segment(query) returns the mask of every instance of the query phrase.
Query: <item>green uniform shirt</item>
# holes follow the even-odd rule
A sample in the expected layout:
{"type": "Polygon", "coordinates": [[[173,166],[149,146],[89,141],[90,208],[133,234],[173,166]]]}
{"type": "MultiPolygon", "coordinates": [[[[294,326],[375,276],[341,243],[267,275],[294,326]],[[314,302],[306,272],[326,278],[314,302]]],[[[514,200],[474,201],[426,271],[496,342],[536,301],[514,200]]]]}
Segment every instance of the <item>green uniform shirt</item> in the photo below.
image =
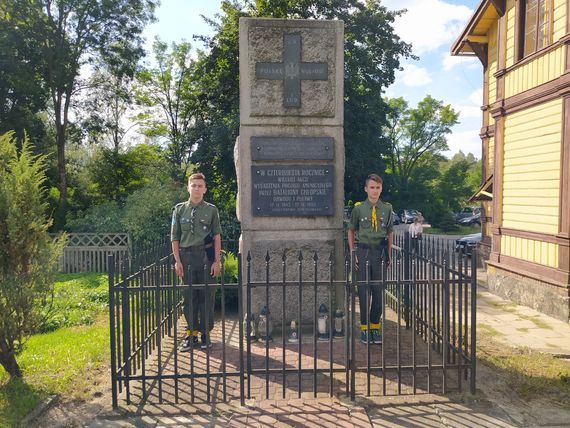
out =
{"type": "Polygon", "coordinates": [[[388,234],[392,232],[393,228],[392,207],[390,203],[384,202],[379,200],[376,204],[376,214],[378,227],[376,232],[372,230],[372,205],[368,199],[353,208],[349,228],[356,231],[356,242],[372,246],[379,245],[382,238],[386,238],[388,234]]]}
{"type": "Polygon", "coordinates": [[[180,247],[187,247],[199,245],[204,245],[204,238],[211,233],[213,236],[221,234],[221,229],[218,209],[212,204],[202,201],[196,206],[196,211],[194,217],[191,216],[193,205],[190,200],[175,205],[173,210],[171,228],[171,241],[180,241],[180,247]]]}

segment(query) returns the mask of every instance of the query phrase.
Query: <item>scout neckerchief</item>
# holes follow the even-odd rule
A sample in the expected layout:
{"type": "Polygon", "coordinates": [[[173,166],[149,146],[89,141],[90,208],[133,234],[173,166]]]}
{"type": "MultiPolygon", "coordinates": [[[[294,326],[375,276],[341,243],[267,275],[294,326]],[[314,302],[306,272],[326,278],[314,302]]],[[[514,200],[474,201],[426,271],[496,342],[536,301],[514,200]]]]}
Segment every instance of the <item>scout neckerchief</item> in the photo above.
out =
{"type": "Polygon", "coordinates": [[[372,207],[371,223],[372,221],[372,230],[376,232],[377,230],[378,232],[378,225],[377,216],[376,207],[374,204],[372,207]]]}

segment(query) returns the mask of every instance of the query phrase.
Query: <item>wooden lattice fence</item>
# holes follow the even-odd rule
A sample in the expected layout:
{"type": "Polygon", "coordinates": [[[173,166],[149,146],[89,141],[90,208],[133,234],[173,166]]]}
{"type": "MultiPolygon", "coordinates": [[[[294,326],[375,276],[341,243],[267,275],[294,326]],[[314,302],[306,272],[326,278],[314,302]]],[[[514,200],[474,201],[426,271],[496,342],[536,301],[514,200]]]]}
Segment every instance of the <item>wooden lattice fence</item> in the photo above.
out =
{"type": "Polygon", "coordinates": [[[120,261],[124,258],[128,258],[130,246],[130,239],[128,234],[124,233],[67,233],[68,239],[62,256],[60,259],[59,271],[63,273],[95,272],[100,273],[107,272],[107,256],[111,254],[120,261]]]}

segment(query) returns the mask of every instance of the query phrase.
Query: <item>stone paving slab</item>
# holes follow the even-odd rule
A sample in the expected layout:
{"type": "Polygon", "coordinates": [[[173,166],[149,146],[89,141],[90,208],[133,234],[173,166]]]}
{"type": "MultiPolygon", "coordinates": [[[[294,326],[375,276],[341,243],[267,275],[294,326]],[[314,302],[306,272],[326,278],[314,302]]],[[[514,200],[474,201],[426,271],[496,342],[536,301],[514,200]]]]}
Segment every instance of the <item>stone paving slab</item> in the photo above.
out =
{"type": "Polygon", "coordinates": [[[531,308],[515,304],[491,293],[483,287],[481,282],[478,290],[477,311],[477,321],[478,327],[491,332],[496,338],[514,347],[527,347],[536,351],[553,354],[570,359],[570,324],[550,317],[531,308]]]}

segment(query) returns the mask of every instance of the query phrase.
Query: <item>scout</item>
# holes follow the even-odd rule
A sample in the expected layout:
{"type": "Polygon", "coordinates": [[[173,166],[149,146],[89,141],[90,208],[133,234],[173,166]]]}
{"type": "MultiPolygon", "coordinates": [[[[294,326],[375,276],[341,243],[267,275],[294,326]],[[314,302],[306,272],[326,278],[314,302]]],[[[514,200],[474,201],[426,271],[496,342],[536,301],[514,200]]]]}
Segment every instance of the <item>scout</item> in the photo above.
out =
{"type": "MultiPolygon", "coordinates": [[[[354,271],[359,282],[366,281],[366,263],[368,260],[369,272],[370,281],[376,281],[382,278],[382,259],[387,267],[391,265],[391,257],[393,233],[392,205],[380,200],[383,181],[379,175],[371,174],[366,178],[364,190],[368,196],[366,200],[354,207],[351,217],[348,232],[348,244],[351,252],[356,251],[354,261],[354,271]]],[[[370,295],[369,299],[370,307],[367,307],[367,286],[358,286],[360,306],[361,338],[362,343],[369,343],[382,344],[382,338],[380,320],[382,309],[382,298],[383,292],[380,283],[370,285],[370,295]],[[368,315],[370,324],[370,333],[368,329],[368,315]]]]}
{"type": "MultiPolygon", "coordinates": [[[[184,278],[184,284],[204,284],[206,279],[213,284],[213,277],[219,275],[221,259],[221,230],[218,210],[215,206],[204,201],[203,197],[207,190],[205,176],[200,173],[193,173],[188,180],[188,190],[190,197],[188,201],[177,204],[173,210],[171,228],[171,239],[172,249],[175,259],[175,270],[178,277],[184,278]],[[209,236],[213,237],[213,241],[205,245],[205,241],[209,236]],[[209,277],[206,278],[204,267],[206,263],[209,277]]],[[[205,290],[195,290],[185,289],[184,294],[184,314],[187,324],[186,337],[182,343],[180,351],[185,353],[198,344],[198,335],[201,335],[201,349],[212,347],[209,334],[213,327],[214,286],[210,292],[206,295],[205,290]],[[192,299],[192,306],[190,309],[190,292],[192,299]]]]}

